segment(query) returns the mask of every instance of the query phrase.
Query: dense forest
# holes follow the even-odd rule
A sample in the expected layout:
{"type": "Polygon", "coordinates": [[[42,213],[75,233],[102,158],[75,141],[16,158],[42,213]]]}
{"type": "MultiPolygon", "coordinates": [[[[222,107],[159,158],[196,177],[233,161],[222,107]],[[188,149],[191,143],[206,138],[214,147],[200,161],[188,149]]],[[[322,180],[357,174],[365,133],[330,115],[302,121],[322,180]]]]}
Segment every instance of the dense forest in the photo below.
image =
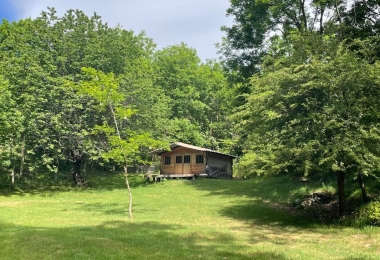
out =
{"type": "Polygon", "coordinates": [[[364,183],[365,178],[380,178],[380,62],[380,2],[376,0],[343,1],[339,0],[231,0],[227,15],[235,18],[232,27],[221,27],[226,36],[218,46],[221,59],[212,61],[201,61],[196,52],[184,43],[157,50],[153,39],[144,34],[126,30],[120,27],[109,27],[96,13],[90,17],[79,10],[70,10],[59,18],[54,8],[49,8],[36,18],[10,22],[4,19],[0,25],[0,186],[15,185],[43,175],[56,180],[62,172],[72,171],[75,182],[82,183],[81,173],[91,167],[121,167],[127,174],[129,166],[153,163],[150,151],[177,141],[222,151],[239,157],[235,167],[235,175],[246,177],[283,174],[319,178],[332,177],[337,180],[340,217],[345,215],[345,194],[344,185],[347,180],[358,179],[364,201],[368,201],[364,183]]]}

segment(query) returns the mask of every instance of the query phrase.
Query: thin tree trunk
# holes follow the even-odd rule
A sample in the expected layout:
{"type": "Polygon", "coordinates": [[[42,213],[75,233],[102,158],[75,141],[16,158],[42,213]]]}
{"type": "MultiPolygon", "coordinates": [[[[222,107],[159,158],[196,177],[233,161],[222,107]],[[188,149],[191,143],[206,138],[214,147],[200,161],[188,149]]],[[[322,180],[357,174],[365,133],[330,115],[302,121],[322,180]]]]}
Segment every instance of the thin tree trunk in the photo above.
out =
{"type": "Polygon", "coordinates": [[[301,18],[304,28],[303,28],[305,32],[307,29],[307,19],[305,9],[305,0],[300,0],[300,4],[302,13],[302,17],[301,18]]]}
{"type": "Polygon", "coordinates": [[[20,169],[20,176],[24,175],[23,174],[25,161],[25,134],[23,137],[21,152],[21,156],[20,169]]]}
{"type": "Polygon", "coordinates": [[[321,35],[323,34],[324,30],[323,23],[323,19],[324,11],[325,11],[324,7],[321,7],[320,21],[320,25],[318,26],[320,26],[319,31],[321,35]]]}
{"type": "Polygon", "coordinates": [[[85,160],[82,172],[83,172],[83,176],[86,177],[87,175],[86,176],[87,171],[86,171],[88,158],[87,160],[88,157],[86,157],[85,160]]]}
{"type": "Polygon", "coordinates": [[[345,173],[341,171],[339,171],[337,175],[338,190],[339,206],[339,215],[341,219],[344,219],[345,217],[345,202],[344,185],[345,173]]]}
{"type": "Polygon", "coordinates": [[[132,220],[133,219],[132,210],[132,195],[129,183],[128,178],[127,166],[125,164],[124,168],[125,178],[128,191],[129,195],[129,216],[132,220]]]}
{"type": "Polygon", "coordinates": [[[55,174],[56,172],[55,177],[55,181],[59,180],[58,179],[59,164],[59,160],[57,158],[56,163],[55,174]]]}
{"type": "Polygon", "coordinates": [[[113,116],[114,121],[116,130],[119,137],[121,140],[121,137],[119,129],[118,124],[115,113],[114,112],[113,107],[110,103],[109,107],[110,105],[111,112],[113,116]]]}
{"type": "Polygon", "coordinates": [[[11,176],[12,178],[11,179],[12,187],[15,188],[15,164],[14,167],[12,169],[11,176]]]}
{"type": "Polygon", "coordinates": [[[359,173],[358,176],[358,180],[360,187],[362,195],[363,200],[364,202],[365,203],[369,201],[369,199],[367,195],[366,190],[363,179],[362,174],[359,173]]]}
{"type": "Polygon", "coordinates": [[[9,158],[12,166],[12,161],[13,163],[13,167],[11,173],[11,184],[14,189],[15,187],[15,163],[13,159],[13,147],[11,143],[9,148],[10,152],[9,158]]]}
{"type": "MultiPolygon", "coordinates": [[[[128,171],[126,161],[124,157],[124,159],[125,163],[124,168],[125,177],[127,189],[128,189],[129,199],[129,216],[132,220],[133,219],[132,208],[132,196],[131,189],[129,184],[128,175],[128,171]]],[[[111,104],[109,105],[113,116],[115,126],[117,133],[118,136],[121,141],[121,137],[118,125],[118,120],[117,122],[116,116],[113,109],[112,105],[111,104]]]]}
{"type": "Polygon", "coordinates": [[[339,9],[338,2],[337,0],[336,0],[334,4],[335,10],[338,20],[339,24],[338,31],[340,37],[343,38],[342,22],[342,17],[339,9]]]}

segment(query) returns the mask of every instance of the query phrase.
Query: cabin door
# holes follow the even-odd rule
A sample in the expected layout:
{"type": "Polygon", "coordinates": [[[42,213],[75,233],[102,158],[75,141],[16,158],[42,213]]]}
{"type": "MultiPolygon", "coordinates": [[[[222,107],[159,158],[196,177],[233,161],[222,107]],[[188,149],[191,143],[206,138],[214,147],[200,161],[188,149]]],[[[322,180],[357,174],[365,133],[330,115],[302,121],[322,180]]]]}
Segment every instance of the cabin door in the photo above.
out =
{"type": "Polygon", "coordinates": [[[175,163],[174,168],[174,174],[182,174],[183,172],[183,160],[182,155],[178,155],[177,154],[175,163]]]}
{"type": "Polygon", "coordinates": [[[191,156],[189,155],[184,155],[183,158],[184,163],[183,164],[183,174],[189,174],[193,173],[191,171],[191,156]]]}

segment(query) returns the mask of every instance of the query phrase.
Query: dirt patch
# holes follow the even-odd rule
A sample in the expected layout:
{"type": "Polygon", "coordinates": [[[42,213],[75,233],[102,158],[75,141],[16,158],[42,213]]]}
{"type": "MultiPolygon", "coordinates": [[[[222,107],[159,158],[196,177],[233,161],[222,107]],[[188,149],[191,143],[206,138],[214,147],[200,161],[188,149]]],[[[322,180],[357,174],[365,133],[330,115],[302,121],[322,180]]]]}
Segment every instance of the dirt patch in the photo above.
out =
{"type": "Polygon", "coordinates": [[[20,201],[7,201],[3,202],[0,202],[0,206],[13,207],[21,207],[25,205],[27,203],[20,201]]]}
{"type": "Polygon", "coordinates": [[[306,196],[302,198],[304,199],[300,199],[292,203],[287,204],[273,203],[269,204],[276,209],[288,212],[293,215],[297,216],[301,216],[314,219],[324,220],[335,220],[339,219],[339,208],[338,199],[333,197],[325,197],[321,199],[315,196],[306,196]]]}

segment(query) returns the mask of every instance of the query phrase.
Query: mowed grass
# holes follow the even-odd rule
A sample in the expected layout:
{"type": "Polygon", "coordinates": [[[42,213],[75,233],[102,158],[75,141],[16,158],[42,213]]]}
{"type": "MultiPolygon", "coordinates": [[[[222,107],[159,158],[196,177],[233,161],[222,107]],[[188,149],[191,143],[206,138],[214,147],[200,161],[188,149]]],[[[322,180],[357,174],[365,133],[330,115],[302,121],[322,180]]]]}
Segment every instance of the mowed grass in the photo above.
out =
{"type": "Polygon", "coordinates": [[[95,177],[87,179],[92,185],[86,189],[64,187],[53,189],[43,189],[27,193],[7,194],[0,195],[0,259],[187,259],[380,259],[380,233],[378,228],[370,228],[358,229],[320,223],[300,217],[296,217],[284,211],[277,210],[273,203],[287,200],[288,193],[286,186],[289,179],[283,178],[245,180],[230,180],[198,179],[194,181],[172,180],[159,183],[149,184],[140,176],[132,176],[132,188],[134,203],[134,220],[128,219],[128,196],[122,174],[108,177],[95,177]]]}

